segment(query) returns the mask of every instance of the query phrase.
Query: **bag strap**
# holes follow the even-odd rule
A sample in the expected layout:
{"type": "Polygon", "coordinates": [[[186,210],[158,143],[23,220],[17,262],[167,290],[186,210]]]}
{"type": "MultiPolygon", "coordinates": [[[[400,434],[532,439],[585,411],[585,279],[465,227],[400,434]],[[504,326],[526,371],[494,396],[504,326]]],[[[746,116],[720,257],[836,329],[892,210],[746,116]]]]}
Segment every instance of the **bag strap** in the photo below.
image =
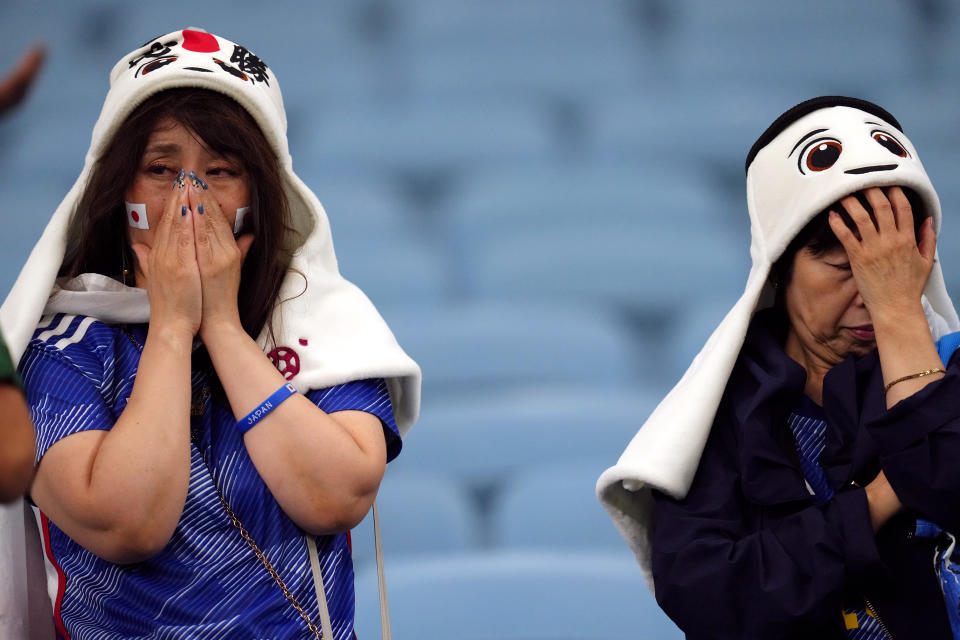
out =
{"type": "MultiPolygon", "coordinates": [[[[380,528],[378,511],[376,502],[374,500],[373,509],[374,538],[378,579],[378,588],[380,607],[381,630],[382,640],[392,640],[387,599],[380,528]]],[[[324,638],[333,638],[332,633],[327,632],[332,628],[323,582],[322,571],[319,561],[319,556],[315,540],[312,536],[307,534],[306,538],[316,594],[319,608],[324,638]]]]}
{"type": "MultiPolygon", "coordinates": [[[[252,538],[231,508],[214,480],[212,472],[210,472],[212,483],[223,508],[234,526],[259,560],[265,569],[281,590],[283,594],[297,612],[310,632],[319,640],[321,636],[321,631],[311,619],[309,615],[284,582],[263,552],[252,538]]],[[[332,638],[332,635],[327,635],[323,638],[332,638]]]]}
{"type": "Polygon", "coordinates": [[[378,588],[380,607],[381,628],[382,640],[391,640],[391,631],[387,598],[380,527],[378,508],[374,500],[373,509],[374,537],[378,580],[378,588]]]}
{"type": "Polygon", "coordinates": [[[318,603],[323,638],[332,639],[332,626],[323,582],[322,571],[319,562],[319,556],[315,538],[310,535],[305,535],[313,578],[313,581],[318,603]]]}

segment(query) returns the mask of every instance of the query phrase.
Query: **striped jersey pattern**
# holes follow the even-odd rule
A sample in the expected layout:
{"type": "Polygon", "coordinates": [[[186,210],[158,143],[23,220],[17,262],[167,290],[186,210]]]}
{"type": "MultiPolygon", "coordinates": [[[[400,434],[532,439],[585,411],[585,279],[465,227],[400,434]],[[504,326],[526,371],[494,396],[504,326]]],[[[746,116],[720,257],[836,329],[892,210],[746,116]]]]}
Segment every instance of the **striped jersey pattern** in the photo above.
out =
{"type": "MultiPolygon", "coordinates": [[[[216,486],[300,603],[319,626],[318,607],[303,533],[284,513],[253,466],[230,409],[206,397],[201,415],[191,416],[191,462],[188,495],[177,529],[162,553],[138,564],[117,565],[104,561],[74,542],[43,514],[39,515],[48,567],[48,584],[59,638],[106,640],[110,638],[216,639],[253,638],[289,639],[314,637],[231,522],[218,499],[216,486]]],[[[131,325],[129,337],[124,330],[84,317],[60,314],[43,319],[20,363],[25,391],[37,432],[37,461],[57,440],[90,429],[109,430],[127,405],[148,325],[131,325]]],[[[354,596],[352,563],[347,533],[316,538],[335,640],[353,639],[354,596]]],[[[401,445],[384,380],[357,381],[305,394],[324,411],[361,410],[378,416],[384,426],[389,460],[398,455],[401,445]]],[[[193,398],[202,397],[206,373],[192,372],[193,398]]]]}
{"type": "MultiPolygon", "coordinates": [[[[820,458],[825,448],[827,424],[821,409],[806,401],[788,417],[788,423],[794,435],[796,448],[805,478],[813,493],[811,497],[816,505],[822,505],[834,497],[835,493],[819,463],[820,458]]],[[[846,637],[850,640],[884,640],[886,636],[875,618],[869,614],[865,606],[861,605],[853,608],[844,608],[843,615],[846,628],[846,637]]]]}
{"type": "Polygon", "coordinates": [[[819,459],[825,447],[825,439],[827,424],[825,420],[801,415],[795,412],[788,417],[788,423],[795,438],[796,449],[799,456],[804,476],[814,493],[813,497],[815,504],[823,504],[834,496],[834,492],[828,481],[822,468],[819,464],[819,459]]]}

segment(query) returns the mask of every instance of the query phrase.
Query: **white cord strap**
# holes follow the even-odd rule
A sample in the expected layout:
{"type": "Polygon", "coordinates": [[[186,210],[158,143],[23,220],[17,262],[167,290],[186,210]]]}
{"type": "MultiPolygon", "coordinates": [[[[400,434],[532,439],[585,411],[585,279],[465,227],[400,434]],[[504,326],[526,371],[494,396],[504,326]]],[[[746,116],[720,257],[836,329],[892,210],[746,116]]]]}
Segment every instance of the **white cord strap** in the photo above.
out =
{"type": "Polygon", "coordinates": [[[376,502],[374,500],[373,509],[373,517],[376,559],[378,579],[378,588],[380,604],[380,611],[382,640],[391,640],[391,632],[385,578],[379,518],[376,502]]]}
{"type": "Polygon", "coordinates": [[[314,537],[310,535],[305,535],[313,577],[314,586],[317,597],[323,638],[326,640],[333,640],[332,626],[326,597],[323,582],[322,572],[320,564],[318,551],[314,537]]]}
{"type": "MultiPolygon", "coordinates": [[[[379,518],[376,502],[373,503],[373,511],[374,537],[376,557],[382,640],[391,640],[391,632],[383,562],[383,557],[379,518]]],[[[306,539],[320,615],[321,627],[324,639],[333,639],[332,628],[323,582],[322,572],[319,561],[319,556],[315,539],[307,534],[306,539]]]]}

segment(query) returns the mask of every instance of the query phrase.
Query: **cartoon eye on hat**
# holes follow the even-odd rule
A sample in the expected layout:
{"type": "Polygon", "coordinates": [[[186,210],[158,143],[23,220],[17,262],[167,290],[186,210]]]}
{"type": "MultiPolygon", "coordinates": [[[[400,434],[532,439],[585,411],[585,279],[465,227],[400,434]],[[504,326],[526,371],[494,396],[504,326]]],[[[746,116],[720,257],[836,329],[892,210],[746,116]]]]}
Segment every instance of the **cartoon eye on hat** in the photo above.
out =
{"type": "Polygon", "coordinates": [[[156,70],[172,63],[177,60],[177,56],[168,56],[159,58],[146,62],[139,67],[135,73],[135,77],[144,76],[156,70]]]}
{"type": "Polygon", "coordinates": [[[805,173],[804,168],[813,172],[823,171],[833,166],[839,158],[843,150],[841,142],[833,138],[818,138],[808,143],[801,152],[798,158],[798,167],[801,173],[805,173]]]}
{"type": "Polygon", "coordinates": [[[873,131],[872,134],[873,139],[892,153],[897,156],[903,158],[908,157],[908,153],[904,147],[890,134],[883,131],[873,131]]]}

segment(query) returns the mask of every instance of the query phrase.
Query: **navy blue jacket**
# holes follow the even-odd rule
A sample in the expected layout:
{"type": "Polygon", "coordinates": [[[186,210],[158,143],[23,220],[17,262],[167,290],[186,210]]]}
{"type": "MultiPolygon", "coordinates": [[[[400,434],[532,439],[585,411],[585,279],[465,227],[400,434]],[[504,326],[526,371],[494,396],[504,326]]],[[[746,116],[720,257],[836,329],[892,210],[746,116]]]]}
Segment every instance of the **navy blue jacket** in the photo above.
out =
{"type": "Polygon", "coordinates": [[[823,505],[815,506],[807,489],[786,418],[800,403],[806,378],[804,369],[785,354],[781,346],[785,328],[776,311],[757,314],[727,386],[695,477],[686,499],[678,501],[654,492],[653,569],[657,602],[691,639],[844,638],[842,603],[860,603],[866,595],[895,638],[952,639],[944,601],[933,572],[934,540],[912,536],[915,519],[922,516],[953,532],[960,531],[960,357],[951,359],[947,374],[887,411],[882,393],[882,377],[877,353],[839,363],[824,379],[824,408],[828,424],[825,449],[819,460],[837,494],[823,505]],[[906,508],[874,535],[863,488],[882,470],[906,508]]]}

